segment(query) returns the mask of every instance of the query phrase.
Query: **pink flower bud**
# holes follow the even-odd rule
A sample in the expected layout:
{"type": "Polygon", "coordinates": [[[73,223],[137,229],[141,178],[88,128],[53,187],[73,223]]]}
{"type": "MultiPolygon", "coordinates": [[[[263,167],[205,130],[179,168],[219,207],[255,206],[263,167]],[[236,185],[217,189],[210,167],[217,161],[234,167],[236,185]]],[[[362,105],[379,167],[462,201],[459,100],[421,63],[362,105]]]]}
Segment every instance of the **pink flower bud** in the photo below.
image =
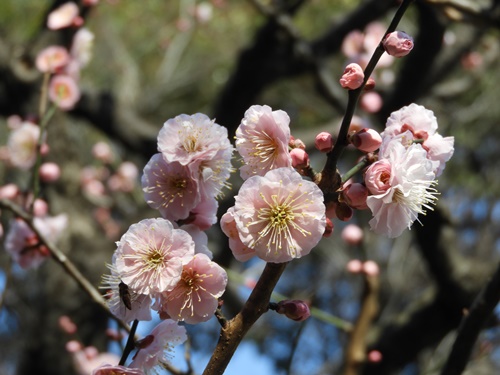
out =
{"type": "Polygon", "coordinates": [[[11,200],[15,198],[20,192],[19,188],[16,184],[11,183],[0,187],[0,199],[9,199],[11,200]]]}
{"type": "Polygon", "coordinates": [[[295,168],[307,168],[309,165],[309,157],[307,153],[303,149],[299,148],[295,148],[290,151],[290,155],[292,160],[292,166],[295,168]]]}
{"type": "Polygon", "coordinates": [[[34,201],[33,208],[33,214],[38,217],[43,217],[47,215],[49,210],[48,204],[47,202],[39,198],[34,201]]]}
{"type": "Polygon", "coordinates": [[[327,217],[326,219],[326,223],[325,230],[323,236],[324,237],[330,237],[333,232],[334,228],[334,225],[332,221],[327,217]]]}
{"type": "Polygon", "coordinates": [[[346,204],[344,203],[339,203],[336,207],[336,208],[335,212],[338,219],[343,221],[347,221],[351,219],[353,215],[353,209],[346,204]]]}
{"type": "Polygon", "coordinates": [[[362,85],[364,78],[364,74],[363,69],[359,65],[355,63],[351,63],[346,67],[342,76],[339,81],[342,87],[353,90],[358,88],[362,85]]]}
{"type": "Polygon", "coordinates": [[[320,151],[326,153],[331,151],[333,147],[333,139],[331,134],[327,132],[321,132],[316,136],[315,141],[315,147],[320,151]]]}
{"type": "Polygon", "coordinates": [[[276,309],[277,313],[286,315],[290,319],[297,321],[303,321],[307,319],[311,315],[309,307],[304,301],[298,300],[283,300],[278,303],[276,309]]]}
{"type": "Polygon", "coordinates": [[[299,148],[305,150],[306,148],[306,146],[304,142],[300,139],[295,139],[292,135],[290,138],[289,145],[292,149],[295,148],[299,148]]]}
{"type": "Polygon", "coordinates": [[[368,353],[368,361],[373,363],[377,363],[382,361],[382,354],[381,352],[376,350],[373,350],[368,353]]]}
{"type": "Polygon", "coordinates": [[[92,153],[95,158],[105,163],[111,163],[114,159],[114,155],[112,150],[109,144],[105,142],[100,141],[95,144],[92,149],[92,153]]]}
{"type": "Polygon", "coordinates": [[[345,202],[351,207],[357,209],[367,209],[368,207],[366,203],[368,195],[368,190],[363,184],[359,183],[352,183],[344,188],[342,192],[342,196],[345,202]]]}
{"type": "Polygon", "coordinates": [[[354,274],[361,273],[363,269],[363,264],[360,260],[356,259],[349,261],[346,266],[347,271],[354,274]]]}
{"type": "Polygon", "coordinates": [[[363,238],[363,231],[358,225],[354,224],[348,224],[348,225],[344,227],[341,234],[341,238],[346,242],[346,244],[354,246],[358,245],[362,242],[363,238]]]}
{"type": "Polygon", "coordinates": [[[354,134],[350,136],[350,140],[353,145],[360,150],[364,152],[372,152],[378,149],[382,143],[382,139],[380,135],[376,130],[365,128],[354,134]]]}
{"type": "Polygon", "coordinates": [[[367,261],[363,263],[363,271],[366,275],[371,276],[377,276],[380,274],[380,270],[378,264],[373,261],[367,261]]]}
{"type": "Polygon", "coordinates": [[[52,11],[48,16],[47,23],[47,27],[52,30],[56,30],[64,28],[80,23],[79,10],[78,6],[73,2],[68,2],[63,4],[59,7],[52,11]]]}
{"type": "Polygon", "coordinates": [[[50,162],[46,162],[41,165],[39,171],[40,179],[44,182],[53,182],[58,180],[61,174],[61,171],[59,166],[55,163],[50,162]]]}
{"type": "Polygon", "coordinates": [[[383,46],[386,52],[390,55],[396,57],[401,57],[405,56],[410,53],[414,45],[413,42],[413,38],[407,34],[401,31],[395,31],[385,36],[383,42],[383,46]]]}

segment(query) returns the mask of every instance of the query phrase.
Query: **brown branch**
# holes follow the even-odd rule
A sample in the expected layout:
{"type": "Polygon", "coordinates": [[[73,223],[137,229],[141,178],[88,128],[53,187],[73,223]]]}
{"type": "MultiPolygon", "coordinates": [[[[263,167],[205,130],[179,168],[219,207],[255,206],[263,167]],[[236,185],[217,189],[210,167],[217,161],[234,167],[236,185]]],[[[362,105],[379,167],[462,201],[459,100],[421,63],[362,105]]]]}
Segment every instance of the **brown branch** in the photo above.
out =
{"type": "Polygon", "coordinates": [[[241,311],[222,328],[218,343],[210,360],[202,375],[212,375],[223,374],[233,355],[244,336],[262,314],[268,310],[269,303],[272,291],[280,278],[286,267],[287,263],[267,263],[265,268],[258,282],[241,311]]]}
{"type": "Polygon", "coordinates": [[[372,322],[378,313],[379,308],[378,303],[378,294],[380,286],[378,275],[365,275],[364,286],[360,313],[351,333],[350,340],[346,351],[344,375],[357,375],[366,360],[367,343],[366,340],[372,322]]]}
{"type": "Polygon", "coordinates": [[[492,313],[500,299],[500,263],[497,269],[489,281],[478,295],[469,311],[465,315],[459,327],[457,336],[449,356],[445,365],[442,370],[441,375],[458,375],[462,373],[466,366],[477,338],[481,330],[492,313]]]}

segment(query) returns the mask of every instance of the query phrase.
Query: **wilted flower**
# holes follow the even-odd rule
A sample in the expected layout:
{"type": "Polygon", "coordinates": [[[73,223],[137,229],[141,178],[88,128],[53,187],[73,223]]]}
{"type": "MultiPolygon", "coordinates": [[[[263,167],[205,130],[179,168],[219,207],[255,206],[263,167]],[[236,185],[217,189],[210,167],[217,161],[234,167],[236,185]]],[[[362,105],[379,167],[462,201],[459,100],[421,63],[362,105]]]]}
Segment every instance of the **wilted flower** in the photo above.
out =
{"type": "Polygon", "coordinates": [[[254,176],[245,181],[236,197],[233,213],[240,239],[244,245],[254,249],[257,255],[265,261],[277,263],[289,261],[295,258],[299,258],[309,253],[322,237],[325,230],[326,221],[324,199],[321,191],[315,183],[302,179],[298,172],[289,168],[279,168],[270,171],[264,176],[254,176]]]}
{"type": "Polygon", "coordinates": [[[236,132],[236,146],[237,150],[243,159],[244,164],[240,169],[240,174],[243,179],[256,175],[262,176],[271,170],[282,167],[291,167],[292,163],[291,157],[288,150],[288,145],[290,138],[289,118],[286,112],[280,110],[274,111],[268,106],[254,105],[247,110],[243,119],[236,132]]]}

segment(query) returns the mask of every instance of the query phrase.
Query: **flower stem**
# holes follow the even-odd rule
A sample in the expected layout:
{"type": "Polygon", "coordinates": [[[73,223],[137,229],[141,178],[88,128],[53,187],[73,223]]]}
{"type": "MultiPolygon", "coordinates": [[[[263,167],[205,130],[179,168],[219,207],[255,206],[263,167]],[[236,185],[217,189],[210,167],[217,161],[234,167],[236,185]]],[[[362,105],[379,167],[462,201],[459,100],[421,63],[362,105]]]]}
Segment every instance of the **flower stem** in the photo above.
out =
{"type": "Polygon", "coordinates": [[[132,324],[126,344],[121,358],[119,362],[119,365],[123,366],[128,357],[130,353],[135,347],[135,333],[138,326],[139,320],[135,319],[132,324]]]}

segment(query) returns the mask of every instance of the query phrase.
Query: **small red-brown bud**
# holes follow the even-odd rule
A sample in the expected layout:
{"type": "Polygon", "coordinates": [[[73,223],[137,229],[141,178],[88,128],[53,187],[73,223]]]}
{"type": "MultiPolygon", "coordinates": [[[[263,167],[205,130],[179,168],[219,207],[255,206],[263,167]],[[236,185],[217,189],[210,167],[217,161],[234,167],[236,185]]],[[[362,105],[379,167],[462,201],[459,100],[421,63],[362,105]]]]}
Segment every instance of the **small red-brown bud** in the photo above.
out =
{"type": "Polygon", "coordinates": [[[277,313],[282,314],[295,321],[303,321],[310,317],[311,313],[308,305],[304,301],[300,300],[284,300],[277,303],[276,309],[275,309],[277,313]]]}
{"type": "Polygon", "coordinates": [[[324,237],[330,237],[333,232],[334,228],[334,225],[332,221],[327,217],[326,219],[326,223],[325,230],[323,236],[324,237]]]}
{"type": "Polygon", "coordinates": [[[335,213],[336,213],[337,218],[343,221],[347,221],[351,219],[353,215],[353,209],[345,203],[341,202],[336,207],[335,213]]]}

